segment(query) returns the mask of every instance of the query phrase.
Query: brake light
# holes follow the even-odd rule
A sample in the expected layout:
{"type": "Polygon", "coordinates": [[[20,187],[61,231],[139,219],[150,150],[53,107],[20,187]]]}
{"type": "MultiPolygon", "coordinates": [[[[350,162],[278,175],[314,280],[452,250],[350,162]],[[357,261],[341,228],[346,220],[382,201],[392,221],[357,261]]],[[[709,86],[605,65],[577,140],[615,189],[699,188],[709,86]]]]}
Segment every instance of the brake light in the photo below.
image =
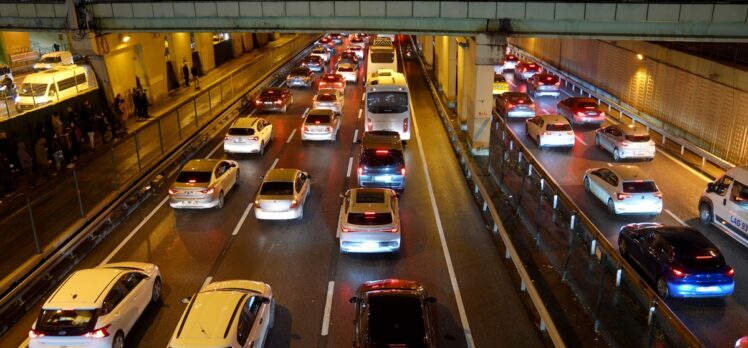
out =
{"type": "Polygon", "coordinates": [[[529,104],[529,107],[533,109],[535,109],[535,105],[533,104],[529,104]]]}
{"type": "Polygon", "coordinates": [[[367,126],[369,131],[372,131],[373,129],[373,123],[371,119],[369,118],[367,118],[367,126]]]}
{"type": "Polygon", "coordinates": [[[631,195],[626,193],[617,193],[616,195],[618,200],[623,200],[631,197],[631,195]]]}
{"type": "Polygon", "coordinates": [[[600,117],[605,118],[606,116],[604,112],[600,112],[599,115],[600,117]]]}
{"type": "Polygon", "coordinates": [[[279,105],[280,104],[283,102],[280,100],[276,100],[274,103],[279,105]]]}
{"type": "Polygon", "coordinates": [[[258,99],[258,100],[255,101],[256,105],[261,105],[262,103],[262,101],[258,99]]]}
{"type": "Polygon", "coordinates": [[[560,86],[560,81],[558,81],[554,84],[557,86],[560,86]]]}
{"type": "Polygon", "coordinates": [[[655,194],[656,197],[661,200],[662,198],[662,194],[663,193],[659,192],[655,194]]]}
{"type": "Polygon", "coordinates": [[[342,232],[350,232],[351,230],[349,228],[343,227],[341,228],[342,232]]]}
{"type": "Polygon", "coordinates": [[[210,188],[203,190],[200,191],[201,193],[206,194],[213,194],[215,192],[215,188],[211,187],[210,188]]]}
{"type": "Polygon", "coordinates": [[[399,229],[397,228],[391,228],[393,229],[389,230],[389,232],[396,233],[397,233],[399,229]]]}
{"type": "Polygon", "coordinates": [[[341,86],[342,88],[342,83],[338,82],[334,84],[336,85],[335,86],[340,88],[341,86]]]}
{"type": "Polygon", "coordinates": [[[578,112],[575,114],[579,117],[585,117],[586,115],[586,114],[582,112],[578,112]]]}
{"type": "Polygon", "coordinates": [[[261,206],[259,200],[255,200],[254,202],[254,206],[259,209],[261,209],[261,206]]]}
{"type": "Polygon", "coordinates": [[[298,201],[295,197],[291,202],[291,204],[290,208],[292,208],[292,209],[297,207],[298,205],[298,201]]]}
{"type": "Polygon", "coordinates": [[[45,335],[41,332],[37,330],[31,329],[28,334],[29,336],[29,338],[33,338],[44,337],[45,335]]]}
{"type": "Polygon", "coordinates": [[[515,106],[511,103],[507,103],[507,108],[512,108],[515,106]]]}
{"type": "Polygon", "coordinates": [[[401,168],[401,175],[405,176],[406,172],[406,170],[403,166],[403,168],[401,168]]]}
{"type": "Polygon", "coordinates": [[[315,123],[316,124],[320,124],[320,120],[315,120],[314,124],[315,123]]]}
{"type": "Polygon", "coordinates": [[[373,218],[375,216],[375,212],[364,212],[365,217],[368,218],[373,218]]]}
{"type": "Polygon", "coordinates": [[[408,120],[407,118],[403,120],[403,132],[406,133],[408,132],[408,126],[409,128],[408,120]]]}
{"type": "Polygon", "coordinates": [[[175,188],[171,187],[168,190],[169,194],[173,195],[177,193],[177,190],[175,188]]]}
{"type": "Polygon", "coordinates": [[[111,325],[107,325],[98,329],[96,329],[83,335],[84,337],[101,338],[109,336],[109,334],[107,330],[110,326],[111,325]]]}
{"type": "Polygon", "coordinates": [[[387,150],[376,150],[375,153],[378,154],[389,154],[389,151],[387,150]]]}
{"type": "Polygon", "coordinates": [[[363,168],[359,166],[357,169],[358,174],[359,176],[363,174],[363,168]]]}
{"type": "Polygon", "coordinates": [[[233,138],[232,137],[227,135],[226,137],[225,135],[225,140],[232,140],[233,138]]]}
{"type": "Polygon", "coordinates": [[[678,269],[674,268],[673,267],[672,272],[673,276],[677,278],[682,278],[686,276],[686,273],[678,269]]]}
{"type": "Polygon", "coordinates": [[[727,265],[727,269],[724,273],[725,275],[729,277],[733,277],[735,273],[735,271],[732,267],[728,266],[727,265]]]}

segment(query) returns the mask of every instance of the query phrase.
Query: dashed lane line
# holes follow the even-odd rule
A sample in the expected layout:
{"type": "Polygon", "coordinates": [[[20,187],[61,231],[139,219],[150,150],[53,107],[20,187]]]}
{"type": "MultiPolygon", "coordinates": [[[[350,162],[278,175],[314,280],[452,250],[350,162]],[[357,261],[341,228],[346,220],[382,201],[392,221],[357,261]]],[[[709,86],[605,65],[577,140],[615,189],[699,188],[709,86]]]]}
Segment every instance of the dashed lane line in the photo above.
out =
{"type": "Polygon", "coordinates": [[[348,164],[346,177],[350,177],[352,169],[353,158],[352,155],[349,159],[348,164]]]}
{"type": "Polygon", "coordinates": [[[252,208],[254,203],[250,203],[245,210],[243,214],[234,229],[232,233],[234,236],[238,234],[240,230],[240,229],[248,215],[252,208]]]}
{"type": "Polygon", "coordinates": [[[664,211],[680,224],[684,226],[688,226],[685,222],[668,209],[664,209],[664,211]]]}
{"type": "Polygon", "coordinates": [[[295,134],[296,130],[296,128],[294,128],[292,132],[289,136],[286,142],[287,144],[291,142],[292,139],[295,134]]]}
{"type": "Polygon", "coordinates": [[[168,200],[169,196],[167,195],[142,221],[138,224],[126,238],[122,240],[118,246],[99,264],[102,265],[108,263],[124,246],[155,214],[168,200]]]}
{"type": "Polygon", "coordinates": [[[331,309],[334,287],[334,281],[329,281],[328,284],[326,299],[324,310],[323,319],[323,323],[321,331],[321,336],[327,336],[329,332],[329,326],[331,313],[331,309]]]}

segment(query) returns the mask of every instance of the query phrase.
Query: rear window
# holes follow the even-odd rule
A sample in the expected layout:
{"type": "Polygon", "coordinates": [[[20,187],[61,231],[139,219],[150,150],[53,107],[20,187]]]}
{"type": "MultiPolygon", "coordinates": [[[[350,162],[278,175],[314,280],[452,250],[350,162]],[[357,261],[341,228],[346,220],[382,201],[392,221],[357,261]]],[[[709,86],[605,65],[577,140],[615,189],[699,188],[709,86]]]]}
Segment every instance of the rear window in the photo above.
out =
{"type": "Polygon", "coordinates": [[[545,76],[541,78],[540,77],[540,81],[545,84],[554,84],[558,82],[558,78],[555,76],[545,76]]]}
{"type": "Polygon", "coordinates": [[[326,75],[325,77],[324,75],[324,80],[328,82],[335,82],[339,80],[339,77],[335,75],[326,75]]]}
{"type": "Polygon", "coordinates": [[[265,90],[261,92],[261,97],[272,97],[277,96],[280,94],[279,91],[273,90],[265,90]]]}
{"type": "Polygon", "coordinates": [[[261,195],[293,195],[293,182],[266,182],[262,184],[260,192],[261,195]]]}
{"type": "Polygon", "coordinates": [[[512,62],[517,62],[518,60],[518,58],[516,56],[508,55],[505,57],[505,61],[512,62]]]}
{"type": "Polygon", "coordinates": [[[347,72],[352,72],[353,70],[353,68],[349,66],[340,66],[338,69],[338,71],[347,72]]]}
{"type": "Polygon", "coordinates": [[[337,99],[335,95],[331,94],[322,94],[317,96],[317,100],[320,101],[336,101],[337,99]]]}
{"type": "Polygon", "coordinates": [[[177,176],[176,182],[181,183],[205,183],[210,182],[211,172],[195,171],[183,171],[177,176]]]}
{"type": "Polygon", "coordinates": [[[67,309],[47,309],[42,311],[36,325],[36,329],[43,332],[45,335],[56,336],[78,336],[93,330],[96,323],[96,311],[93,309],[81,309],[77,310],[67,309]]]}
{"type": "Polygon", "coordinates": [[[395,56],[393,52],[370,52],[370,59],[372,63],[393,63],[395,58],[395,56]]]}
{"type": "Polygon", "coordinates": [[[369,336],[369,342],[372,346],[393,347],[426,347],[424,340],[425,334],[424,320],[420,300],[414,296],[384,295],[369,296],[369,336]]]}
{"type": "Polygon", "coordinates": [[[725,264],[723,257],[718,253],[712,250],[703,250],[703,251],[688,255],[679,255],[679,260],[682,265],[690,269],[701,271],[716,271],[721,269],[725,264]]]}
{"type": "Polygon", "coordinates": [[[597,108],[597,103],[588,101],[584,101],[586,102],[579,102],[578,105],[579,108],[597,108]]]}
{"type": "Polygon", "coordinates": [[[386,167],[404,165],[404,162],[402,154],[399,150],[367,150],[362,153],[361,159],[361,163],[366,166],[371,167],[386,167]]]}
{"type": "Polygon", "coordinates": [[[514,104],[530,104],[531,102],[528,96],[523,94],[512,94],[508,95],[505,95],[505,99],[514,104]]]}
{"type": "Polygon", "coordinates": [[[309,70],[305,68],[295,68],[291,70],[290,75],[298,76],[299,75],[307,75],[309,70]]]}
{"type": "Polygon", "coordinates": [[[385,203],[385,194],[382,192],[362,192],[360,191],[356,193],[356,199],[355,203],[359,204],[366,203],[385,203]]]}
{"type": "Polygon", "coordinates": [[[546,131],[571,131],[572,129],[570,125],[565,123],[559,123],[555,124],[548,124],[546,127],[546,131]]]}
{"type": "Polygon", "coordinates": [[[646,134],[647,135],[626,135],[625,138],[627,141],[636,142],[646,142],[650,141],[651,138],[650,135],[646,134]]]}
{"type": "Polygon", "coordinates": [[[325,48],[319,47],[315,47],[317,48],[314,48],[312,52],[317,53],[327,53],[327,50],[325,48]]]}
{"type": "Polygon", "coordinates": [[[254,129],[250,128],[230,128],[228,132],[229,135],[240,136],[249,136],[254,135],[255,131],[254,129]]]}
{"type": "Polygon", "coordinates": [[[306,122],[307,124],[322,123],[330,123],[330,115],[328,114],[309,114],[307,117],[306,122]]]}
{"type": "Polygon", "coordinates": [[[623,183],[623,191],[627,193],[651,193],[658,192],[657,187],[653,181],[627,181],[623,183]]]}
{"type": "Polygon", "coordinates": [[[366,213],[348,213],[348,217],[347,221],[349,224],[362,225],[384,225],[392,223],[392,217],[390,213],[364,212],[366,213]]]}
{"type": "Polygon", "coordinates": [[[538,65],[534,64],[529,64],[526,66],[527,70],[538,70],[541,68],[538,65]]]}

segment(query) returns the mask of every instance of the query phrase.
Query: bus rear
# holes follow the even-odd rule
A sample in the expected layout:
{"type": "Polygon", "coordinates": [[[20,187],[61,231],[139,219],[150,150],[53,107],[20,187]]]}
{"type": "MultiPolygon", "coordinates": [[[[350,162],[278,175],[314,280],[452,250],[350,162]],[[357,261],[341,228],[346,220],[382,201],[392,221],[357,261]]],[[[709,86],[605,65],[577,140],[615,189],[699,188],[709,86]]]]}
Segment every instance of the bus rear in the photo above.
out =
{"type": "Polygon", "coordinates": [[[410,100],[408,87],[403,74],[399,73],[392,73],[387,76],[378,76],[374,77],[367,83],[366,92],[366,102],[365,106],[366,126],[367,131],[377,131],[382,130],[399,132],[401,140],[409,140],[411,132],[411,123],[410,100]]]}

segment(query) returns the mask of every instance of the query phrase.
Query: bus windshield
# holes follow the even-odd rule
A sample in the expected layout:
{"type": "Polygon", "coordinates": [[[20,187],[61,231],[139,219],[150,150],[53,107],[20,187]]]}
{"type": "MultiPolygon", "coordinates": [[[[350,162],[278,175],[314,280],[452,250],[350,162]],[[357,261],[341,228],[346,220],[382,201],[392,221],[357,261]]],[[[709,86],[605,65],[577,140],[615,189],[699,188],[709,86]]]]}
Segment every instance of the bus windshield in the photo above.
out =
{"type": "Polygon", "coordinates": [[[396,92],[380,91],[378,92],[368,92],[366,105],[367,107],[367,111],[373,113],[402,113],[408,111],[408,97],[406,92],[396,92]]]}
{"type": "Polygon", "coordinates": [[[386,63],[394,63],[394,59],[395,57],[394,52],[386,50],[387,51],[377,52],[370,52],[370,61],[373,63],[385,64],[386,63]]]}

